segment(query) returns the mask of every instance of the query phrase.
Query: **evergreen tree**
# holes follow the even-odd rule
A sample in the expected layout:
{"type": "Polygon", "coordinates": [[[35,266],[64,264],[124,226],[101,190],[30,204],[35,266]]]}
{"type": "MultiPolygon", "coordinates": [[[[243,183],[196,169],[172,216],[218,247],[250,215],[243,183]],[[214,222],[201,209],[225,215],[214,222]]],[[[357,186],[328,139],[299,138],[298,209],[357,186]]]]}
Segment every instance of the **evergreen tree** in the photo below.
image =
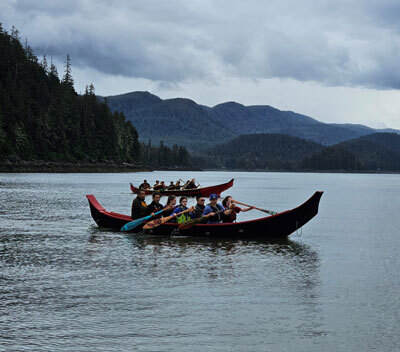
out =
{"type": "Polygon", "coordinates": [[[50,71],[49,75],[54,77],[58,79],[58,74],[56,66],[52,63],[51,63],[50,67],[50,71]]]}
{"type": "Polygon", "coordinates": [[[71,59],[69,54],[67,54],[65,63],[64,68],[64,75],[62,80],[62,84],[63,83],[68,86],[73,87],[73,83],[71,64],[71,59]]]}
{"type": "Polygon", "coordinates": [[[46,55],[43,55],[43,59],[42,60],[41,65],[43,69],[47,74],[48,70],[48,65],[46,55]]]}

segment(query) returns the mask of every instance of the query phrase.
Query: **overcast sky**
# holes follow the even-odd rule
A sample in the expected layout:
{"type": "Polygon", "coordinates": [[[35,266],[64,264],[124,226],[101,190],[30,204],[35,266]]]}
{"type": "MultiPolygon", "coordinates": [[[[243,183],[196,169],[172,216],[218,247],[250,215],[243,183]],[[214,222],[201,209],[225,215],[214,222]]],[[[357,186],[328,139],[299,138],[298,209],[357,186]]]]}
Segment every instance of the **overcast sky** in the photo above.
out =
{"type": "Polygon", "coordinates": [[[6,30],[16,25],[23,40],[27,39],[37,56],[45,54],[56,63],[61,76],[66,54],[70,54],[76,91],[83,92],[87,84],[93,83],[98,95],[113,95],[139,90],[146,90],[163,98],[186,97],[208,106],[228,101],[236,101],[246,105],[271,105],[279,109],[296,111],[313,117],[323,122],[360,123],[375,127],[400,128],[400,0],[250,0],[244,1],[222,0],[192,0],[144,1],[124,0],[117,1],[91,0],[0,0],[0,22],[6,30]]]}

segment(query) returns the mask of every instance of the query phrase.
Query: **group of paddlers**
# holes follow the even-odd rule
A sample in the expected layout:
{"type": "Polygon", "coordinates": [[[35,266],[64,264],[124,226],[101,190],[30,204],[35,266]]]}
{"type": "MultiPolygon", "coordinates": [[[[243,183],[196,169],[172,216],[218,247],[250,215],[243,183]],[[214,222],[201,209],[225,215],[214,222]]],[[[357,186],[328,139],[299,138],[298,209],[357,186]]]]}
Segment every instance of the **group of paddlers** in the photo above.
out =
{"type": "Polygon", "coordinates": [[[184,182],[184,181],[180,179],[175,182],[171,181],[169,185],[166,185],[164,181],[162,181],[156,180],[155,184],[151,187],[151,185],[146,181],[148,180],[144,180],[142,184],[140,184],[139,189],[148,190],[160,191],[169,190],[180,190],[195,189],[199,187],[199,185],[196,185],[196,181],[194,178],[184,182]],[[183,182],[183,184],[180,183],[183,182]]]}
{"type": "Polygon", "coordinates": [[[196,218],[206,218],[207,222],[211,224],[222,223],[233,223],[236,219],[236,214],[240,212],[245,212],[255,208],[253,206],[242,208],[237,206],[231,196],[226,196],[221,203],[217,202],[219,198],[217,194],[211,194],[209,198],[209,204],[205,205],[206,198],[202,196],[196,196],[196,204],[190,207],[187,206],[188,198],[181,195],[178,206],[176,196],[170,195],[165,206],[160,203],[161,193],[153,193],[151,202],[148,206],[145,201],[145,190],[141,188],[138,192],[137,197],[133,200],[131,216],[133,220],[142,218],[148,215],[153,215],[162,210],[162,212],[155,217],[160,217],[175,216],[170,221],[182,224],[196,218]]]}

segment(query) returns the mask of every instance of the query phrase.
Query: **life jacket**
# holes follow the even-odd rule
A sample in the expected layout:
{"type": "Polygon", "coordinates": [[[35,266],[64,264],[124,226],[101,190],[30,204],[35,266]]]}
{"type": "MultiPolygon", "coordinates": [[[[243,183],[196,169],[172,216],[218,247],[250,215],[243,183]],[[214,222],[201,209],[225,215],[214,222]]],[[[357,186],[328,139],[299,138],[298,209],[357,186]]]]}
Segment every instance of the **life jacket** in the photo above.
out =
{"type": "Polygon", "coordinates": [[[210,203],[206,206],[209,206],[216,215],[210,217],[208,221],[211,222],[220,222],[222,219],[223,211],[224,211],[223,207],[219,204],[217,202],[216,206],[212,206],[212,204],[210,203]]]}
{"type": "MultiPolygon", "coordinates": [[[[182,224],[180,223],[184,223],[190,220],[191,220],[191,216],[187,213],[183,213],[185,214],[178,215],[176,218],[177,223],[182,224]]],[[[188,208],[184,207],[178,206],[179,210],[180,213],[188,208]]]]}

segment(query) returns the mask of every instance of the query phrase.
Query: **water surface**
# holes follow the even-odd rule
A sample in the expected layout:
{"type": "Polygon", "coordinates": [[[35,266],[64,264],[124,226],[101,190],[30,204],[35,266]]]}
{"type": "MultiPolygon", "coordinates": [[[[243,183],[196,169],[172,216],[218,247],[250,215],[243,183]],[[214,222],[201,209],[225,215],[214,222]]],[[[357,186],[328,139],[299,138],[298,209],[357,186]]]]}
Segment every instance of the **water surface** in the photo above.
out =
{"type": "MultiPolygon", "coordinates": [[[[400,175],[200,172],[155,172],[130,174],[0,174],[0,350],[11,351],[286,351],[399,351],[400,229],[400,175]],[[239,200],[279,212],[297,206],[318,190],[324,191],[318,216],[285,241],[225,241],[184,238],[159,238],[124,234],[98,228],[91,218],[85,194],[94,194],[107,210],[129,214],[132,198],[128,183],[140,184],[144,178],[152,182],[158,179],[166,181],[196,177],[203,186],[226,182],[234,176],[236,185],[225,193],[239,200]]],[[[241,220],[255,218],[264,214],[254,211],[238,214],[241,220]]]]}

